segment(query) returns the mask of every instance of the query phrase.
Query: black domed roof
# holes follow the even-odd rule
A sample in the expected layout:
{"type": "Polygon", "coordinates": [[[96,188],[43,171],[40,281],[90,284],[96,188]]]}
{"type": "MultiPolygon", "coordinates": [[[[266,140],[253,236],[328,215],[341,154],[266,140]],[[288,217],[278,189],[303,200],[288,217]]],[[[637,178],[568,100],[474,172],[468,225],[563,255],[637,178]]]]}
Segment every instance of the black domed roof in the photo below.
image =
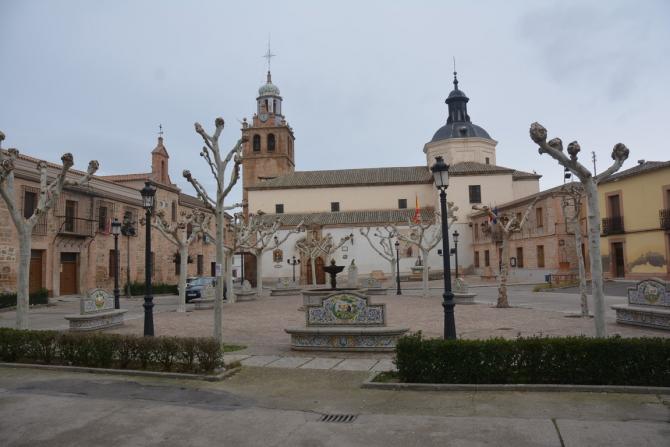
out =
{"type": "Polygon", "coordinates": [[[452,122],[446,124],[438,130],[434,135],[431,142],[453,138],[458,138],[477,137],[491,139],[490,135],[481,127],[470,122],[452,122]]]}
{"type": "Polygon", "coordinates": [[[454,72],[454,87],[445,101],[449,108],[449,115],[446,124],[437,131],[430,142],[454,138],[462,138],[475,137],[491,139],[490,135],[481,127],[472,123],[467,112],[467,104],[470,100],[465,93],[458,88],[458,81],[456,77],[456,72],[454,72]]]}

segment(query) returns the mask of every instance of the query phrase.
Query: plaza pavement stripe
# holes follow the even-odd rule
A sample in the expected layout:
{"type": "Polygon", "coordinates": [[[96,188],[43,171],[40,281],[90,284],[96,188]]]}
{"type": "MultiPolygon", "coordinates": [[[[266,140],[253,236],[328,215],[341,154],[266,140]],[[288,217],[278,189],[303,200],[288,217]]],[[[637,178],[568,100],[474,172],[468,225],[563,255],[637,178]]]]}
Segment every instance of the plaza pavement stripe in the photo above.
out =
{"type": "Polygon", "coordinates": [[[392,371],[396,371],[397,370],[395,365],[391,359],[382,359],[375,365],[371,368],[371,371],[378,372],[392,371]]]}
{"type": "Polygon", "coordinates": [[[317,357],[312,359],[300,367],[302,369],[319,369],[326,370],[331,369],[343,361],[345,359],[339,358],[321,358],[317,357]]]}
{"type": "Polygon", "coordinates": [[[334,367],[333,370],[363,371],[368,371],[372,369],[379,361],[375,359],[346,359],[334,367]]]}
{"type": "Polygon", "coordinates": [[[313,358],[307,357],[292,357],[286,356],[288,357],[281,357],[275,361],[265,365],[265,367],[278,368],[298,368],[312,359],[313,358]]]}
{"type": "Polygon", "coordinates": [[[260,355],[256,356],[252,356],[248,358],[241,361],[242,366],[249,366],[260,367],[268,365],[268,364],[277,360],[281,357],[277,356],[265,356],[260,355]]]}

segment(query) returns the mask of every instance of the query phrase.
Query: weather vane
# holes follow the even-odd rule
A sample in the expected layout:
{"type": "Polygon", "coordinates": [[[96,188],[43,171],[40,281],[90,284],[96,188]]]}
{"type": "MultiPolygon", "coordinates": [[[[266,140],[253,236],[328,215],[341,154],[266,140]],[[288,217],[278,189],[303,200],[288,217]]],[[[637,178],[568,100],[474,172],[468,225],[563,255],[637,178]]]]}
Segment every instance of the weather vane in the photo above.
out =
{"type": "Polygon", "coordinates": [[[271,52],[270,38],[270,34],[268,37],[268,46],[266,54],[261,57],[263,57],[267,59],[268,69],[268,71],[270,71],[271,65],[271,58],[277,56],[271,52]]]}
{"type": "Polygon", "coordinates": [[[162,137],[164,133],[163,131],[162,124],[159,124],[159,131],[158,133],[160,137],[162,137]]]}

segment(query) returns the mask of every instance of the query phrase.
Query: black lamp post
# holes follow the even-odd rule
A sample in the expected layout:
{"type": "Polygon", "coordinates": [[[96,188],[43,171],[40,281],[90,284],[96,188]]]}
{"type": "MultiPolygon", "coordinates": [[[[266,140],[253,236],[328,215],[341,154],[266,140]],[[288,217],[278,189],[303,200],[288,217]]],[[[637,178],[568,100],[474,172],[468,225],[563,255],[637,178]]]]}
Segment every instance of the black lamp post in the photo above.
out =
{"type": "Polygon", "coordinates": [[[400,244],[398,240],[397,239],[395,243],[396,255],[396,280],[397,288],[396,295],[400,295],[402,294],[400,284],[400,280],[399,259],[399,248],[400,244]]]}
{"type": "Polygon", "coordinates": [[[288,260],[287,261],[288,264],[292,266],[293,274],[293,281],[295,284],[296,279],[295,274],[295,269],[296,265],[300,264],[301,261],[294,256],[292,256],[292,258],[288,260]]]}
{"type": "Polygon", "coordinates": [[[152,278],[151,233],[151,215],[153,211],[156,189],[149,181],[146,181],[144,188],[140,191],[142,196],[143,203],[146,213],[146,230],[145,253],[145,294],[143,308],[144,306],[144,336],[154,336],[153,313],[152,278]]]}
{"type": "Polygon", "coordinates": [[[120,259],[118,245],[118,238],[121,232],[121,223],[115,218],[111,225],[111,230],[114,237],[114,301],[114,305],[115,309],[120,309],[120,302],[119,279],[119,271],[120,259]]]}
{"type": "Polygon", "coordinates": [[[431,168],[435,184],[440,192],[440,198],[443,253],[444,289],[443,297],[444,319],[444,339],[456,339],[456,334],[454,311],[454,297],[451,286],[450,258],[449,254],[448,221],[446,198],[446,192],[449,182],[448,173],[449,167],[444,161],[442,157],[438,156],[435,163],[431,168]]]}
{"type": "Polygon", "coordinates": [[[459,235],[459,234],[457,230],[452,233],[452,239],[454,243],[454,247],[455,263],[455,278],[458,279],[458,251],[457,251],[459,235]]]}

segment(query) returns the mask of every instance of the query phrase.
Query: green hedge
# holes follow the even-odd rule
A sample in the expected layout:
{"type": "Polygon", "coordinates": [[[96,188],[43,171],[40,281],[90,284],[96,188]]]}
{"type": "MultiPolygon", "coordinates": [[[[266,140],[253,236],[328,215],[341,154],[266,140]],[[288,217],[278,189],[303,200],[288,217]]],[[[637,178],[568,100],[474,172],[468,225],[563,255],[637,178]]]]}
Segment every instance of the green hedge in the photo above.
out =
{"type": "Polygon", "coordinates": [[[223,347],[212,338],[143,337],[113,334],[18,330],[7,328],[0,328],[0,361],[9,362],[48,364],[109,368],[150,370],[166,372],[171,371],[189,373],[207,373],[223,366],[223,347]]]}
{"type": "Polygon", "coordinates": [[[542,384],[624,385],[637,386],[670,386],[670,338],[627,338],[615,337],[602,339],[583,337],[538,337],[513,339],[459,340],[425,339],[419,333],[400,338],[396,350],[396,363],[400,381],[411,383],[542,384]]]}
{"type": "MultiPolygon", "coordinates": [[[[178,294],[178,284],[154,283],[152,282],[152,294],[178,294]]],[[[145,295],[145,283],[135,282],[130,282],[130,292],[132,296],[145,295]]]]}
{"type": "MultiPolygon", "coordinates": [[[[30,294],[29,297],[29,305],[44,304],[48,304],[48,290],[43,288],[38,291],[30,294]]],[[[0,296],[0,308],[13,307],[17,305],[17,293],[2,293],[0,296]]]]}

